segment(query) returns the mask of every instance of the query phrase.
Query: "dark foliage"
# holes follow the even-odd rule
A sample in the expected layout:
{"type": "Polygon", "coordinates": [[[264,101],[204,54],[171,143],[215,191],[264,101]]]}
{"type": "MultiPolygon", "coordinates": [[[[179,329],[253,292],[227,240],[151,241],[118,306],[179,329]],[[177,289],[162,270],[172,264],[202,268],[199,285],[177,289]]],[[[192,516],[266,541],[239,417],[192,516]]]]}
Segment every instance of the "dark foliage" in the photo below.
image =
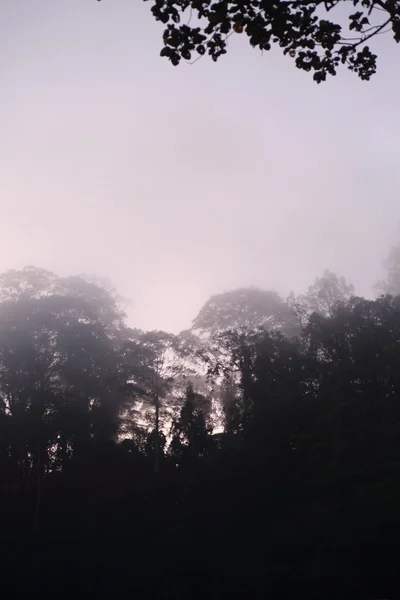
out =
{"type": "Polygon", "coordinates": [[[400,42],[400,3],[396,0],[183,0],[150,0],[152,15],[165,26],[163,37],[164,45],[161,55],[167,57],[173,65],[178,65],[182,59],[191,61],[208,53],[214,61],[227,52],[228,39],[233,34],[246,35],[251,46],[267,52],[274,46],[279,46],[283,53],[291,57],[299,69],[313,73],[314,80],[318,83],[325,80],[328,75],[335,75],[339,66],[344,65],[364,80],[368,80],[376,71],[376,56],[368,46],[376,36],[389,31],[395,42],[400,42]]]}
{"type": "Polygon", "coordinates": [[[400,501],[400,297],[385,295],[373,301],[350,296],[351,286],[327,271],[295,304],[305,306],[296,336],[283,334],[293,301],[286,304],[270,292],[239,291],[210,299],[194,324],[207,330],[207,340],[188,332],[177,337],[163,332],[143,332],[127,328],[116,295],[84,277],[62,279],[39,269],[29,268],[0,276],[0,502],[2,518],[2,584],[8,598],[74,597],[79,598],[118,597],[195,599],[268,598],[395,598],[398,586],[397,542],[400,531],[399,505],[400,501]]]}

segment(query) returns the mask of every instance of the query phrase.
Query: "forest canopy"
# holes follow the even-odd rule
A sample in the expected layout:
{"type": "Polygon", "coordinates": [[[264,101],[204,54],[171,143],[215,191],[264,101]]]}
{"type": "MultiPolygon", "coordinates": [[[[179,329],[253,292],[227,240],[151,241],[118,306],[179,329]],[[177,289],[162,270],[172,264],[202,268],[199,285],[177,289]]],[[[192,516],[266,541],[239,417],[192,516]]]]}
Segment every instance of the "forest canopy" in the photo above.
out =
{"type": "Polygon", "coordinates": [[[62,277],[32,266],[0,275],[0,503],[4,520],[2,532],[8,548],[3,560],[3,585],[13,585],[18,598],[34,591],[38,597],[74,594],[90,597],[127,593],[162,598],[243,598],[270,595],[277,598],[390,597],[397,585],[396,545],[399,533],[400,404],[399,399],[400,286],[396,286],[398,250],[394,248],[387,261],[386,292],[375,299],[359,298],[345,279],[327,270],[302,294],[282,298],[275,291],[244,287],[212,296],[194,317],[192,328],[178,334],[161,331],[142,331],[128,326],[121,299],[111,287],[86,276],[62,277]]]}

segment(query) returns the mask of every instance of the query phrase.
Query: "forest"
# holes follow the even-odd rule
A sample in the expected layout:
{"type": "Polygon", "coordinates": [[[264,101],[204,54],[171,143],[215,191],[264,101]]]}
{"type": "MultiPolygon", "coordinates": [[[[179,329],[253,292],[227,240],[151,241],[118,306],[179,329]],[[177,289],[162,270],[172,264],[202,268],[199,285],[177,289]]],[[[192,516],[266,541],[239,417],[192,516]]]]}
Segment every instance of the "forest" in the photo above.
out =
{"type": "Polygon", "coordinates": [[[162,331],[144,331],[128,326],[123,300],[111,286],[90,276],[61,277],[35,266],[6,272],[0,278],[0,499],[2,519],[2,583],[6,598],[79,598],[112,597],[220,600],[229,598],[364,599],[393,598],[397,588],[400,485],[400,245],[391,251],[385,263],[386,279],[376,286],[376,299],[361,298],[344,278],[327,270],[302,294],[283,298],[275,291],[250,287],[219,293],[208,299],[188,330],[175,334],[162,331]]]}

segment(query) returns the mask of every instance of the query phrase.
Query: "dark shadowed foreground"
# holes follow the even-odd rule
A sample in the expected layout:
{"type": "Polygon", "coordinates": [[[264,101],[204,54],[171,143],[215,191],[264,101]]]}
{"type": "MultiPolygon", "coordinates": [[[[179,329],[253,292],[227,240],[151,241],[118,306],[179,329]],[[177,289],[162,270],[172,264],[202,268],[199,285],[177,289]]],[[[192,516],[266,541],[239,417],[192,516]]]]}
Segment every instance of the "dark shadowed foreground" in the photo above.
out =
{"type": "Polygon", "coordinates": [[[171,598],[178,599],[285,598],[330,599],[398,597],[398,541],[400,532],[400,296],[399,261],[393,251],[382,290],[392,292],[373,301],[354,297],[352,286],[327,270],[303,296],[281,299],[277,293],[253,288],[237,290],[210,298],[194,320],[192,329],[175,336],[161,331],[147,332],[127,328],[117,294],[87,277],[60,278],[36,268],[8,272],[0,278],[0,497],[2,521],[2,587],[7,598],[171,598]]]}

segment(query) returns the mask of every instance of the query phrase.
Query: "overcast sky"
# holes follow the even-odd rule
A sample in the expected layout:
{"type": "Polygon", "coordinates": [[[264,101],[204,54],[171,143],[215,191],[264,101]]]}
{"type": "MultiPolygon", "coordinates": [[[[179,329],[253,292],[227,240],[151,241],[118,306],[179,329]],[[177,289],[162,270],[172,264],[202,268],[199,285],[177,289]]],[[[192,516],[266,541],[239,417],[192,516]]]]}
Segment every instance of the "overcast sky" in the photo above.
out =
{"type": "Polygon", "coordinates": [[[207,58],[175,68],[160,57],[162,26],[153,20],[148,3],[133,0],[0,0],[0,271],[32,264],[65,275],[85,272],[110,278],[121,294],[131,299],[130,323],[141,328],[185,329],[210,294],[252,284],[286,293],[304,290],[326,267],[346,276],[360,294],[370,294],[371,286],[381,275],[381,261],[400,233],[400,78],[400,48],[389,38],[379,38],[380,70],[369,84],[344,71],[324,85],[317,86],[310,75],[296,70],[291,59],[280,56],[279,49],[263,56],[238,36],[231,37],[228,55],[215,64],[207,58]]]}

